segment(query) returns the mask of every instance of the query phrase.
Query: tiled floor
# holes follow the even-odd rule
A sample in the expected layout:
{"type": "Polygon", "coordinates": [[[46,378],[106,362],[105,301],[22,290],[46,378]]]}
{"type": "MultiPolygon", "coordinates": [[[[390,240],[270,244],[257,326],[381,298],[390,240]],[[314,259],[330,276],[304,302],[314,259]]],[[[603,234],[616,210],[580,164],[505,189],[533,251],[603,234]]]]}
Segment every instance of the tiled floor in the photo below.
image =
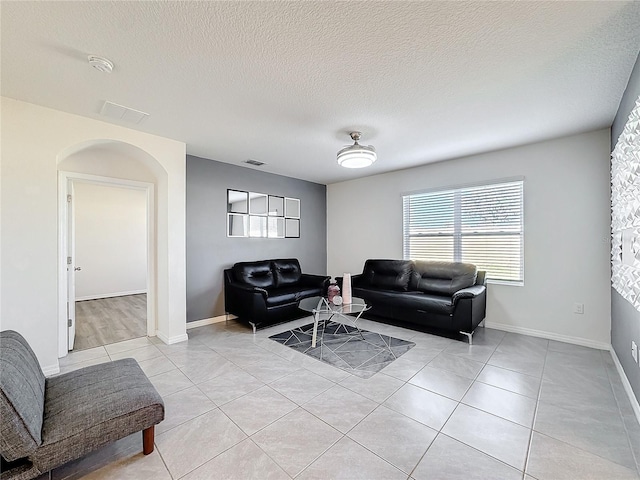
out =
{"type": "Polygon", "coordinates": [[[309,322],[309,318],[259,331],[255,337],[247,326],[231,322],[189,330],[189,342],[168,346],[154,339],[141,338],[71,354],[61,362],[63,371],[124,357],[135,357],[165,400],[167,418],[156,428],[156,451],[145,458],[141,452],[141,434],[133,435],[88,456],[51,472],[51,478],[126,479],[384,479],[581,479],[639,479],[640,430],[609,352],[482,328],[474,335],[474,345],[364,320],[362,328],[413,341],[417,346],[370,379],[362,379],[310,358],[267,338],[272,334],[309,322]]]}

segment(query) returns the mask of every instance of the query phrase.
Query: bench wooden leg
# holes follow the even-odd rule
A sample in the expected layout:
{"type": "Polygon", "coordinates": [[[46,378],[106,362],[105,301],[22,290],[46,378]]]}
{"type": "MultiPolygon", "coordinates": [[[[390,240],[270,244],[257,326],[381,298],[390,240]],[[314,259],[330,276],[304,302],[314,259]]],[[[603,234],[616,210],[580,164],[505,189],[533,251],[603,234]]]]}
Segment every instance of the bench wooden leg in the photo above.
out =
{"type": "Polygon", "coordinates": [[[147,455],[151,454],[154,450],[154,425],[142,431],[143,437],[143,455],[147,455]]]}

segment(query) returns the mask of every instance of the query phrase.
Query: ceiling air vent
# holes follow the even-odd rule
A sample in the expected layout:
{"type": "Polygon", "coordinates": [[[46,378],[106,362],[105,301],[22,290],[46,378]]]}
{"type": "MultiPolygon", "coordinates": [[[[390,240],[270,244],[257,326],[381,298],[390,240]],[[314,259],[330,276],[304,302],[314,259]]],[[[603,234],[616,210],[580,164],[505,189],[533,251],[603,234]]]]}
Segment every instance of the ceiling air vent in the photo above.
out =
{"type": "Polygon", "coordinates": [[[250,159],[243,162],[254,166],[261,166],[265,165],[265,163],[256,160],[250,159]]]}
{"type": "Polygon", "coordinates": [[[137,124],[142,123],[140,122],[150,115],[144,112],[120,105],[107,101],[105,101],[100,113],[100,114],[104,116],[137,124]]]}

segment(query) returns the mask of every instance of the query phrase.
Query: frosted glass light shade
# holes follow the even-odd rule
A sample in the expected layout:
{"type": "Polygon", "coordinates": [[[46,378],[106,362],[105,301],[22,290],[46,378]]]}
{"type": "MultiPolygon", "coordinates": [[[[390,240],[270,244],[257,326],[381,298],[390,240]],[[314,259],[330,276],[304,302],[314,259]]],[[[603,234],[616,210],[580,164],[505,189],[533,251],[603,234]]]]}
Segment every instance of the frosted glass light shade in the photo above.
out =
{"type": "Polygon", "coordinates": [[[377,160],[377,155],[373,146],[367,146],[359,145],[356,141],[356,144],[344,148],[337,153],[337,161],[340,166],[347,168],[363,168],[371,165],[377,160]]]}

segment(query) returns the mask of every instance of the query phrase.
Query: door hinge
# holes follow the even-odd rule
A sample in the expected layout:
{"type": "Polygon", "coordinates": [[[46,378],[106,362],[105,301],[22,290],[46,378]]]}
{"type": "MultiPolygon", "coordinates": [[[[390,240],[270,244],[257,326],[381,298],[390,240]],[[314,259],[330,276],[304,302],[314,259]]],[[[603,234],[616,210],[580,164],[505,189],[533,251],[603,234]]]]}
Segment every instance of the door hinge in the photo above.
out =
{"type": "Polygon", "coordinates": [[[71,203],[72,199],[72,195],[70,194],[68,194],[67,197],[67,202],[70,203],[71,203]]]}
{"type": "Polygon", "coordinates": [[[70,317],[68,320],[68,327],[71,327],[72,325],[72,320],[70,317]]]}
{"type": "Polygon", "coordinates": [[[72,263],[72,258],[73,257],[69,256],[67,258],[67,265],[71,265],[72,263]]]}

